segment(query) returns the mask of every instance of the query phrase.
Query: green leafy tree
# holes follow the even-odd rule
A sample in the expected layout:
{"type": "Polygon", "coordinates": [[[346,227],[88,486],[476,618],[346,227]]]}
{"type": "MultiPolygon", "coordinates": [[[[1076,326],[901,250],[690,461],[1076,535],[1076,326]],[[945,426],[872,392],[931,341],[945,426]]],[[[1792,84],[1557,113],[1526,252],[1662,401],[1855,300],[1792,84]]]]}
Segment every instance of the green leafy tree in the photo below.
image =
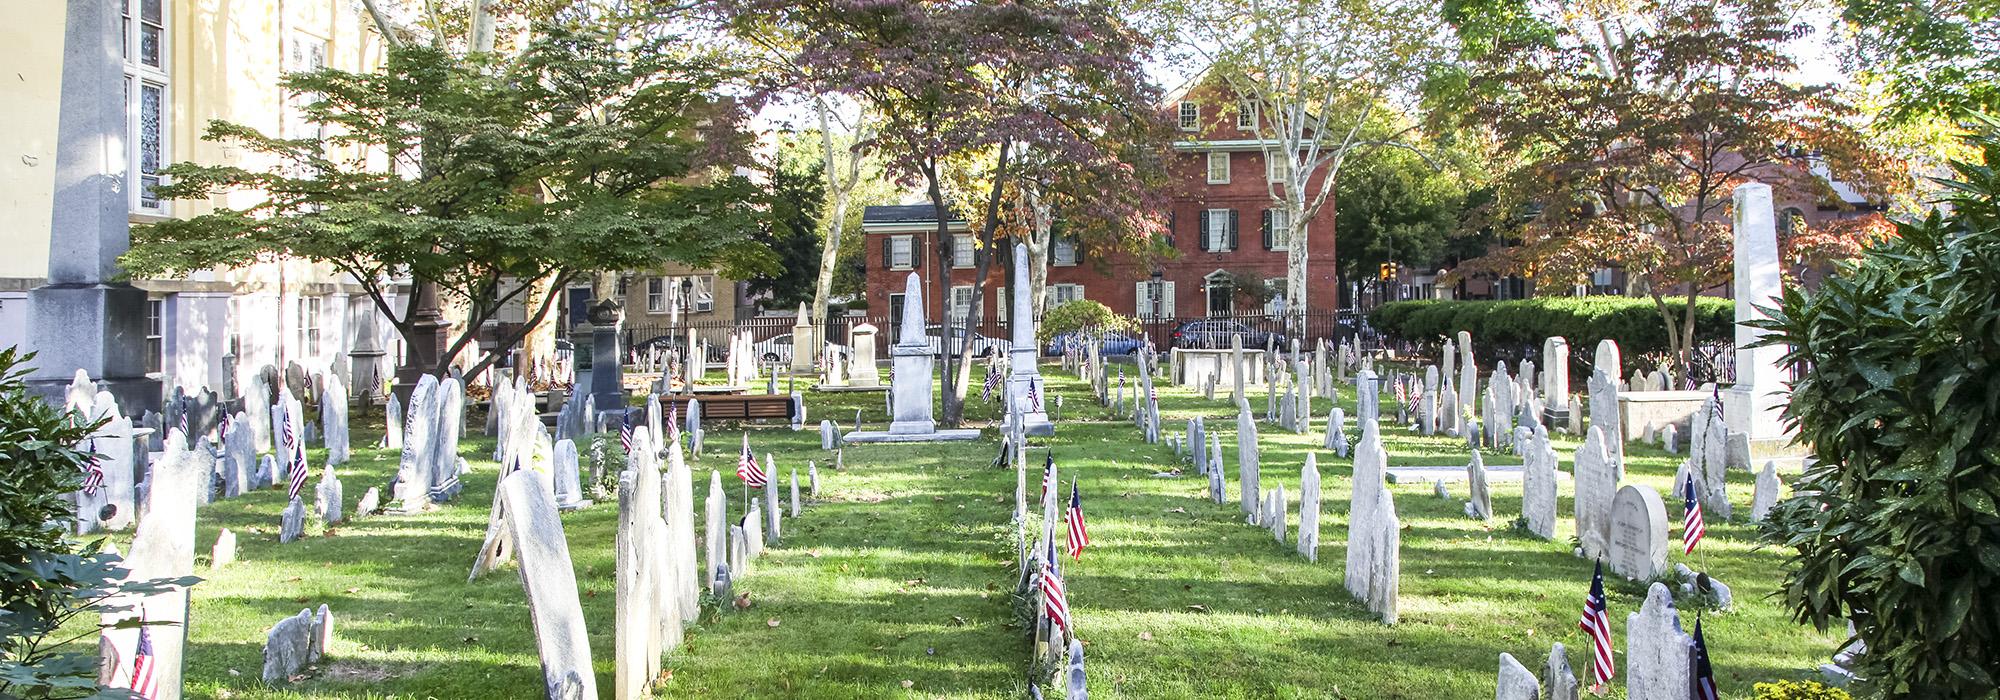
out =
{"type": "Polygon", "coordinates": [[[1905,122],[1940,116],[1955,118],[1967,112],[2000,112],[2000,0],[1845,0],[1841,2],[1842,16],[1855,38],[1854,57],[1864,76],[1883,83],[1893,100],[1884,114],[1894,121],[1905,122]]]}
{"type": "MultiPolygon", "coordinates": [[[[79,543],[51,524],[72,522],[75,513],[68,495],[82,486],[82,474],[92,455],[77,448],[103,421],[89,422],[30,393],[23,381],[28,371],[22,365],[33,358],[11,347],[0,350],[0,465],[0,566],[0,698],[126,698],[127,692],[97,689],[96,615],[128,610],[113,599],[156,593],[196,583],[195,577],[130,581],[118,555],[100,552],[101,540],[79,543]]],[[[136,619],[111,625],[128,627],[140,624],[136,619]]]]}
{"type": "MultiPolygon", "coordinates": [[[[1493,201],[1469,227],[1495,229],[1510,244],[1460,270],[1525,274],[1548,286],[1574,285],[1602,266],[1624,269],[1637,291],[1652,299],[1671,340],[1671,354],[1685,364],[1694,341],[1694,298],[1731,279],[1730,192],[1750,180],[1770,184],[1780,200],[1840,203],[1827,175],[1884,200],[1908,186],[1903,167],[1850,122],[1854,109],[1829,85],[1794,85],[1787,76],[1797,63],[1785,48],[1802,30],[1774,0],[1607,0],[1576,5],[1508,0],[1458,0],[1453,12],[1472,67],[1462,100],[1475,120],[1493,130],[1503,155],[1493,201]],[[1677,315],[1666,301],[1676,296],[1685,301],[1677,315]]],[[[1793,260],[1842,258],[1889,231],[1879,216],[1795,228],[1780,240],[1793,260]]]]}
{"type": "Polygon", "coordinates": [[[758,276],[746,281],[748,291],[760,296],[759,305],[767,309],[788,309],[813,300],[824,244],[821,234],[826,182],[822,173],[824,165],[818,161],[809,164],[787,163],[781,160],[769,169],[768,197],[769,221],[753,239],[769,247],[777,259],[778,272],[758,276]]]}
{"type": "MultiPolygon", "coordinates": [[[[256,203],[134,228],[132,249],[121,261],[134,275],[163,275],[287,256],[326,264],[351,276],[414,347],[418,295],[399,292],[435,284],[441,296],[470,306],[464,326],[428,371],[441,374],[487,320],[510,303],[522,305],[528,321],[499,343],[510,347],[544,318],[568,283],[596,270],[647,269],[666,261],[721,268],[739,278],[770,267],[768,253],[749,239],[761,218],[754,185],[729,169],[744,153],[748,140],[733,129],[741,110],[718,94],[727,74],[714,57],[665,32],[636,37],[588,24],[543,24],[519,55],[455,57],[440,47],[404,44],[391,49],[381,72],[355,73],[326,69],[286,77],[286,90],[307,97],[306,120],[323,126],[321,136],[284,140],[226,121],[209,124],[204,138],[238,147],[269,168],[181,163],[168,167],[163,197],[194,201],[240,190],[262,196],[256,203]]],[[[474,376],[498,358],[488,355],[469,369],[474,376]]]]}
{"type": "MultiPolygon", "coordinates": [[[[1771,332],[1762,343],[1787,346],[1784,363],[1801,371],[1785,414],[1815,456],[1787,499],[1777,504],[1762,531],[1766,540],[1791,551],[1782,596],[1796,617],[1822,629],[1848,618],[1867,648],[1855,669],[1879,696],[1890,698],[1994,698],[2000,691],[1994,660],[2000,657],[2000,424],[2000,331],[2000,279],[2000,171],[1960,162],[1943,210],[1899,226],[1900,236],[1868,251],[1859,264],[1846,266],[1813,294],[1789,288],[1770,319],[1757,325],[1771,332]]],[[[2000,122],[1988,120],[1976,140],[1988,164],[2000,158],[2000,122]]]]}
{"type": "Polygon", "coordinates": [[[1068,333],[1082,333],[1085,337],[1094,339],[1113,332],[1131,334],[1138,332],[1140,323],[1134,318],[1117,314],[1104,304],[1093,300],[1076,299],[1051,308],[1038,327],[1037,342],[1046,344],[1054,337],[1068,333]]]}

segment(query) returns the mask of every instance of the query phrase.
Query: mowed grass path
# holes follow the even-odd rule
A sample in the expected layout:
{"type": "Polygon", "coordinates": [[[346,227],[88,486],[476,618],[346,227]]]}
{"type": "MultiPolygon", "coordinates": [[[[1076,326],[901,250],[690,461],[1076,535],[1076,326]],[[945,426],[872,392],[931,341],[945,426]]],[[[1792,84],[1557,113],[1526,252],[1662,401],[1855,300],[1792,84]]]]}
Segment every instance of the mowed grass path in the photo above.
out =
{"type": "MultiPolygon", "coordinates": [[[[1053,448],[1065,480],[1079,478],[1095,545],[1065,571],[1097,698],[1231,697],[1466,698],[1491,696],[1498,653],[1510,652],[1538,673],[1551,641],[1563,641],[1582,676],[1587,642],[1575,626],[1590,566],[1571,551],[1570,486],[1563,484],[1559,542],[1541,542],[1510,529],[1519,511],[1519,486],[1495,484],[1495,520],[1485,525],[1463,517],[1460,502],[1435,499],[1428,485],[1394,486],[1403,532],[1400,626],[1377,624],[1341,587],[1351,462],[1320,451],[1324,499],[1320,561],[1314,565],[1245,522],[1236,504],[1234,412],[1226,402],[1162,386],[1167,432],[1200,414],[1223,440],[1230,503],[1210,504],[1198,477],[1151,477],[1175,464],[1165,445],[1143,445],[1136,428],[1088,401],[1086,385],[1047,365],[1048,392],[1068,399],[1053,448]]],[[[1014,474],[990,468],[994,442],[849,447],[842,472],[833,470],[812,426],[825,416],[848,428],[857,407],[878,427],[884,413],[880,394],[812,395],[807,431],[752,427],[753,450],[776,454],[782,478],[811,459],[821,463],[822,495],[737,585],[753,607],[705,618],[669,658],[664,697],[1007,698],[1024,697],[1027,644],[1009,612],[1014,551],[1009,523],[1014,474]]],[[[198,543],[205,582],[196,589],[189,674],[192,697],[534,697],[542,686],[528,615],[515,568],[466,583],[495,486],[490,439],[470,438],[461,451],[474,466],[466,491],[454,505],[424,516],[365,518],[284,547],[275,542],[282,492],[271,490],[203,508],[198,543]],[[328,603],[339,620],[333,651],[317,671],[295,685],[265,688],[258,679],[263,633],[280,617],[328,603]],[[221,526],[238,532],[241,562],[206,572],[206,552],[221,526]]],[[[1778,584],[1780,553],[1754,548],[1752,527],[1711,521],[1705,568],[1736,589],[1736,610],[1705,617],[1725,697],[1747,697],[1751,681],[1798,677],[1833,651],[1836,638],[1793,625],[1765,594],[1778,584]]],[[[603,694],[611,692],[614,501],[563,516],[603,694]]],[[[1262,424],[1263,487],[1285,484],[1296,530],[1298,469],[1308,450],[1317,450],[1328,400],[1319,399],[1311,435],[1291,435],[1262,424]]],[[[1386,428],[1392,464],[1463,464],[1462,443],[1386,428]]],[[[735,426],[710,426],[710,455],[695,464],[697,509],[711,469],[723,470],[733,518],[741,514],[741,491],[733,474],[735,426]]],[[[340,468],[350,506],[368,486],[386,484],[395,456],[361,449],[355,462],[340,468]]],[[[1679,458],[1632,445],[1628,480],[1665,490],[1679,458]]],[[[1623,678],[1624,618],[1643,598],[1642,585],[1616,581],[1609,592],[1623,678]]],[[[1748,511],[1750,477],[1731,475],[1738,513],[1748,511]]],[[[991,421],[995,407],[975,401],[970,421],[991,421]]],[[[1575,442],[1558,440],[1565,470],[1575,442]]],[[[1512,455],[1488,455],[1489,464],[1518,463],[1512,455]]]]}

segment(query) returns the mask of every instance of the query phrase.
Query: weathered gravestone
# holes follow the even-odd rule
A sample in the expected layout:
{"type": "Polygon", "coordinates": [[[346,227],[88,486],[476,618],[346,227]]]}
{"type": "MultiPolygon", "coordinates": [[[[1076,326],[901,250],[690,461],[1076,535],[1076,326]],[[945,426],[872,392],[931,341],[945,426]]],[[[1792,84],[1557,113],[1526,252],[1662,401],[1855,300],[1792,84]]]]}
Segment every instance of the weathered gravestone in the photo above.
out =
{"type": "Polygon", "coordinates": [[[618,526],[615,535],[614,697],[626,700],[650,696],[651,680],[658,675],[664,648],[659,626],[660,610],[665,603],[657,594],[660,563],[652,555],[654,538],[658,537],[661,527],[650,511],[658,505],[640,484],[649,477],[636,464],[634,469],[624,471],[620,477],[618,526]]]}
{"type": "Polygon", "coordinates": [[[1297,537],[1297,551],[1309,561],[1316,562],[1320,535],[1319,522],[1321,502],[1321,477],[1318,469],[1316,453],[1309,452],[1301,472],[1300,501],[1300,524],[1297,537]]]}
{"type": "Polygon", "coordinates": [[[584,618],[577,596],[578,587],[561,522],[548,485],[539,482],[547,478],[532,470],[519,470],[502,480],[499,489],[507,506],[508,528],[513,531],[521,564],[519,570],[527,600],[545,682],[545,697],[558,700],[598,698],[584,618]]]}
{"type": "Polygon", "coordinates": [[[303,533],[305,516],[305,508],[300,498],[292,498],[281,514],[280,543],[289,543],[295,541],[301,537],[303,533]]]}
{"type": "Polygon", "coordinates": [[[318,651],[315,647],[318,626],[311,609],[302,609],[298,614],[281,620],[269,631],[263,651],[262,679],[267,685],[288,682],[318,658],[318,651]]]}
{"type": "Polygon", "coordinates": [[[1535,675],[1510,654],[1504,652],[1499,655],[1496,700],[1541,700],[1541,690],[1535,675]]]}
{"type": "Polygon", "coordinates": [[[1237,435],[1240,507],[1250,522],[1255,523],[1258,508],[1260,459],[1256,423],[1247,408],[1240,408],[1238,415],[1237,435]]]}
{"type": "Polygon", "coordinates": [[[1656,578],[1667,571],[1667,526],[1666,511],[1657,491],[1651,487],[1629,484],[1619,489],[1610,511],[1609,544],[1606,559],[1613,571],[1627,578],[1645,581],[1656,578]]]}
{"type": "Polygon", "coordinates": [[[1617,490],[1617,477],[1613,474],[1608,454],[1604,446],[1604,433],[1594,424],[1587,433],[1587,437],[1574,456],[1575,485],[1574,514],[1578,539],[1585,558],[1598,559],[1604,557],[1610,538],[1610,514],[1617,490]]]}
{"type": "Polygon", "coordinates": [[[322,479],[316,487],[316,507],[326,525],[334,525],[344,521],[343,500],[344,491],[341,481],[337,478],[331,462],[324,469],[322,479]]]}
{"type": "Polygon", "coordinates": [[[1548,441],[1545,430],[1536,425],[1524,453],[1522,509],[1525,527],[1530,534],[1545,540],[1554,539],[1557,516],[1558,494],[1557,457],[1548,441]]]}
{"type": "Polygon", "coordinates": [[[210,569],[219,569],[233,562],[236,557],[236,535],[230,529],[222,528],[211,551],[210,569]]]}
{"type": "Polygon", "coordinates": [[[328,465],[344,464],[350,459],[350,445],[348,419],[348,395],[345,387],[337,376],[330,375],[326,378],[324,388],[320,394],[322,430],[327,454],[326,460],[328,465]]]}
{"type": "MultiPolygon", "coordinates": [[[[111,601],[116,605],[132,606],[132,610],[114,615],[116,619],[143,616],[147,621],[165,623],[150,629],[156,691],[151,698],[181,698],[189,591],[195,566],[197,490],[205,487],[214,469],[214,457],[206,448],[188,449],[188,440],[175,429],[167,436],[168,451],[151,469],[144,517],[135,529],[130,554],[124,561],[126,582],[160,579],[176,579],[176,584],[160,592],[142,596],[121,596],[111,601]]],[[[101,643],[114,651],[106,658],[118,668],[112,687],[127,687],[139,639],[136,628],[112,629],[104,630],[101,643]]]]}
{"type": "Polygon", "coordinates": [[[590,505],[590,501],[583,498],[579,457],[575,443],[569,439],[563,439],[555,443],[553,450],[553,464],[554,470],[553,481],[557,506],[561,511],[571,511],[590,505]]]}
{"type": "Polygon", "coordinates": [[[1692,676],[1693,640],[1682,629],[1671,591],[1664,583],[1654,582],[1650,586],[1641,609],[1628,615],[1626,635],[1626,673],[1628,700],[1684,700],[1690,696],[1692,676]]]}
{"type": "Polygon", "coordinates": [[[1544,680],[1547,690],[1547,700],[1579,700],[1579,688],[1577,679],[1567,658],[1564,646],[1559,642],[1553,644],[1545,665],[1544,680]]]}
{"type": "Polygon", "coordinates": [[[1469,499],[1464,509],[1468,516],[1481,521],[1489,520],[1492,516],[1491,495],[1487,478],[1487,472],[1479,451],[1475,449],[1466,468],[1469,485],[1469,499]]]}
{"type": "Polygon", "coordinates": [[[1767,461],[1757,477],[1750,516],[1751,522],[1763,522],[1769,515],[1777,500],[1781,485],[1775,470],[1775,462],[1767,461]]]}

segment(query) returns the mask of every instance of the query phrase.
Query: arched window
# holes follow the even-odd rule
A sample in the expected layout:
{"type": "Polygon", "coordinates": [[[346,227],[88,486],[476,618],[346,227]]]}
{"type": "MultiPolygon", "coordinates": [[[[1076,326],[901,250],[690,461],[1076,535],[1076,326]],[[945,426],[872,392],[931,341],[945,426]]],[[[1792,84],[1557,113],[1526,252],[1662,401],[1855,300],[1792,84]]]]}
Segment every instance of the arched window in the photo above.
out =
{"type": "Polygon", "coordinates": [[[1234,315],[1235,286],[1233,276],[1222,270],[1217,270],[1204,277],[1204,288],[1207,299],[1207,312],[1210,317],[1228,317],[1234,315]]]}

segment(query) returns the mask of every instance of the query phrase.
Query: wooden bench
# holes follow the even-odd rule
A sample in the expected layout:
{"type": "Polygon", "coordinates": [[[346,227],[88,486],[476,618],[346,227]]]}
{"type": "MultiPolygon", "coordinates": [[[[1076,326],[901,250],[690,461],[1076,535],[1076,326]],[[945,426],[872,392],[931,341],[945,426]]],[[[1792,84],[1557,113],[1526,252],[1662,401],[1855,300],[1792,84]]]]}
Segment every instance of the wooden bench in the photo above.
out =
{"type": "MultiPolygon", "coordinates": [[[[703,419],[732,419],[737,420],[770,419],[791,420],[795,407],[792,398],[788,395],[748,394],[696,395],[700,402],[703,419]]],[[[681,415],[686,415],[686,405],[690,397],[684,394],[661,395],[661,410],[666,411],[678,410],[681,415]]]]}

